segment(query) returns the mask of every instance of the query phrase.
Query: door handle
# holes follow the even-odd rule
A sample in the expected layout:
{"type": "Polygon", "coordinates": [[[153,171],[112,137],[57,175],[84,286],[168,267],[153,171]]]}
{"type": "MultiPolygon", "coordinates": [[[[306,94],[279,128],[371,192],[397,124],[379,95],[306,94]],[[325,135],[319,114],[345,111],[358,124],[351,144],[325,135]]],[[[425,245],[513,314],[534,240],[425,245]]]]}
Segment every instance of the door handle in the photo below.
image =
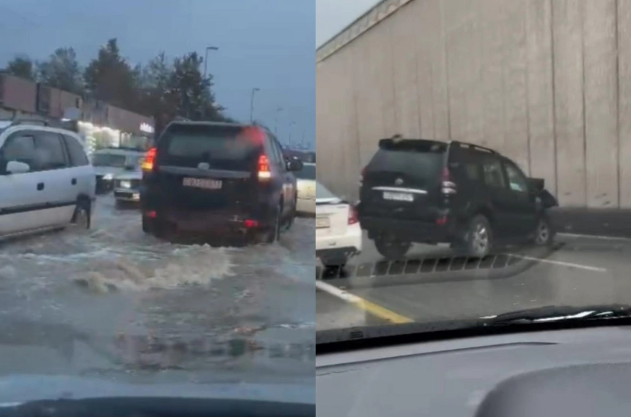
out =
{"type": "Polygon", "coordinates": [[[76,177],[75,179],[74,177],[71,181],[72,186],[73,185],[76,185],[77,183],[76,177]]]}
{"type": "Polygon", "coordinates": [[[45,185],[43,184],[45,183],[38,183],[37,186],[37,190],[43,190],[45,185]]]}

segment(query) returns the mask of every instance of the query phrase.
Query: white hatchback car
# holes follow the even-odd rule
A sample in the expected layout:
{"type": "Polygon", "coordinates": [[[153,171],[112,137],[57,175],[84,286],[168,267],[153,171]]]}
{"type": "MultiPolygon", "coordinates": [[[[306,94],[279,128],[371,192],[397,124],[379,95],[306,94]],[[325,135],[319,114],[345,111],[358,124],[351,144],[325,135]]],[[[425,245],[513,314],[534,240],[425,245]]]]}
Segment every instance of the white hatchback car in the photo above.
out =
{"type": "Polygon", "coordinates": [[[86,228],[90,228],[90,220],[95,194],[95,172],[89,161],[84,144],[79,136],[71,131],[38,125],[41,121],[22,121],[0,122],[0,238],[27,233],[59,228],[81,221],[86,228]]]}
{"type": "Polygon", "coordinates": [[[350,204],[340,199],[321,184],[317,182],[316,197],[316,258],[326,267],[344,267],[350,258],[360,253],[362,249],[362,232],[355,208],[350,204]]]}
{"type": "Polygon", "coordinates": [[[315,212],[316,186],[316,164],[312,163],[303,163],[303,169],[294,173],[297,179],[297,202],[296,209],[299,214],[304,214],[313,215],[315,212]]]}

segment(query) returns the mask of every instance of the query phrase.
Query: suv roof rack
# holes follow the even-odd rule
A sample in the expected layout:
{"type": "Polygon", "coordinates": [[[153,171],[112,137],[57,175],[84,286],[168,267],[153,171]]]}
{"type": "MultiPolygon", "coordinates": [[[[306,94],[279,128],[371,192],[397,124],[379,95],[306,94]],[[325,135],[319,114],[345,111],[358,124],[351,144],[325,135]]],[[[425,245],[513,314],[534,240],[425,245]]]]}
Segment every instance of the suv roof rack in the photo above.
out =
{"type": "Polygon", "coordinates": [[[450,145],[452,144],[456,145],[460,147],[468,147],[472,149],[480,150],[486,152],[496,155],[498,154],[495,150],[482,146],[479,145],[466,142],[456,141],[452,141],[451,140],[450,145]]]}

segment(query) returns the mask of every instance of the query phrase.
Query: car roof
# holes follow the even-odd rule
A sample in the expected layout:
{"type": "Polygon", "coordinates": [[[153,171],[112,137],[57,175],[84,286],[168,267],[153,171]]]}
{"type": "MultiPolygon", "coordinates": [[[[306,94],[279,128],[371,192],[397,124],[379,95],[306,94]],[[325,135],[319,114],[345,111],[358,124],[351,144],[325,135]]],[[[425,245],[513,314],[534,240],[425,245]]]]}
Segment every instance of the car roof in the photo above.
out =
{"type": "Polygon", "coordinates": [[[105,148],[94,151],[94,154],[108,154],[115,155],[136,156],[143,156],[146,152],[139,150],[134,150],[122,148],[105,148]]]}
{"type": "Polygon", "coordinates": [[[186,125],[201,126],[205,125],[212,126],[240,127],[246,127],[249,125],[238,123],[225,122],[209,121],[173,121],[168,124],[171,125],[186,125]]]}

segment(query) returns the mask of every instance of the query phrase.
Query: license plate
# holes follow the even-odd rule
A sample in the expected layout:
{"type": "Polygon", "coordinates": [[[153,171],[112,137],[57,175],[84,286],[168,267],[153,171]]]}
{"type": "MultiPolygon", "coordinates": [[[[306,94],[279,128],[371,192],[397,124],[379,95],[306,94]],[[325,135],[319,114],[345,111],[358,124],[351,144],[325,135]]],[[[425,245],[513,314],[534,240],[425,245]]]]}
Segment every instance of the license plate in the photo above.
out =
{"type": "Polygon", "coordinates": [[[414,199],[412,194],[404,193],[384,192],[382,197],[386,200],[401,201],[412,202],[414,199]]]}
{"type": "Polygon", "coordinates": [[[208,189],[214,190],[222,188],[222,181],[218,180],[209,179],[191,178],[183,178],[183,186],[199,188],[208,189]]]}
{"type": "Polygon", "coordinates": [[[320,217],[316,218],[316,229],[330,228],[330,219],[327,217],[320,217]]]}

